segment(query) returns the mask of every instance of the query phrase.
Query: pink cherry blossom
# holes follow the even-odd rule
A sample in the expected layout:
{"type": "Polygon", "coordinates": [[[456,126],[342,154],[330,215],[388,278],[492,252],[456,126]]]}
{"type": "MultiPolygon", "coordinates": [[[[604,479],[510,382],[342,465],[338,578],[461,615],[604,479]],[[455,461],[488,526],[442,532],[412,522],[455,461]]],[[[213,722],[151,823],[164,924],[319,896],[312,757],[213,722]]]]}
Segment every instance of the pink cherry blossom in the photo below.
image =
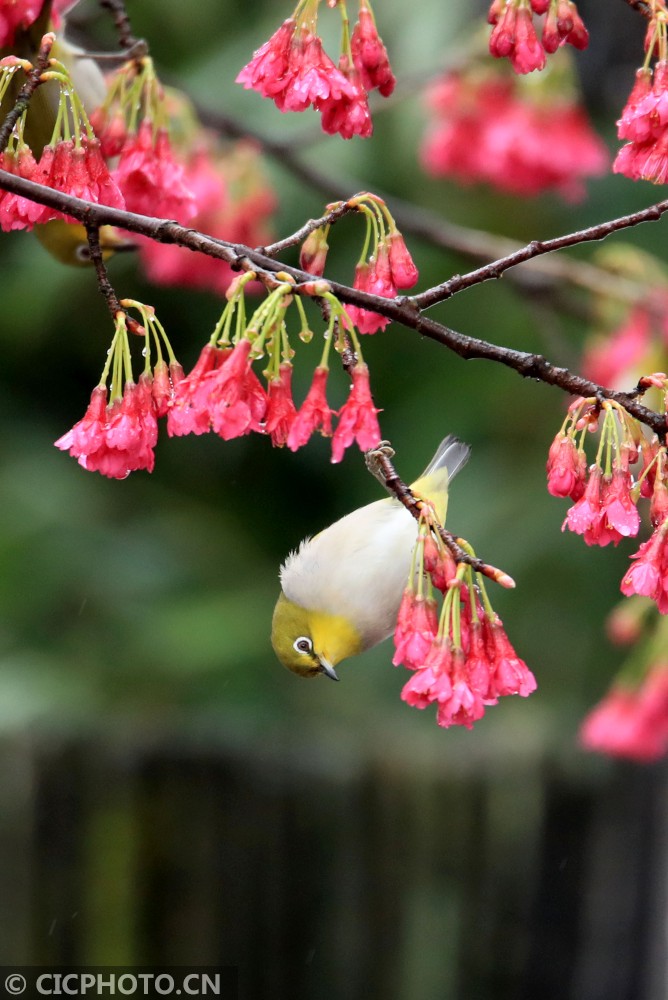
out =
{"type": "Polygon", "coordinates": [[[312,383],[305,399],[297,413],[288,434],[287,443],[290,450],[295,451],[307,443],[314,431],[318,430],[325,436],[332,436],[332,418],[334,411],[330,408],[326,398],[326,385],[329,373],[326,367],[317,367],[314,372],[312,383]]]}
{"type": "Polygon", "coordinates": [[[363,452],[378,446],[381,438],[377,415],[380,411],[374,406],[369,383],[369,372],[366,364],[359,362],[352,372],[352,388],[348,399],[340,411],[338,422],[332,441],[332,463],[341,462],[346,449],[355,441],[363,452]]]}

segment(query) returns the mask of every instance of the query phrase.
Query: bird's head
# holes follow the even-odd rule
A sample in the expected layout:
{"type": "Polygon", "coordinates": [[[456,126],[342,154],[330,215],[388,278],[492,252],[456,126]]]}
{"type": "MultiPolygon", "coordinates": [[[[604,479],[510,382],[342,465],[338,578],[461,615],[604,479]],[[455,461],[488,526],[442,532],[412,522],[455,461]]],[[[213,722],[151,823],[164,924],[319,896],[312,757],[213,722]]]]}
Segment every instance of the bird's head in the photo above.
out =
{"type": "MultiPolygon", "coordinates": [[[[43,224],[36,225],[33,230],[40,242],[50,254],[62,263],[73,266],[91,266],[91,261],[89,247],[85,227],[79,224],[69,223],[62,219],[55,219],[43,224]]],[[[99,239],[102,256],[105,261],[115,253],[136,250],[136,245],[122,236],[112,226],[101,226],[99,232],[99,239]]]]}
{"type": "Polygon", "coordinates": [[[278,657],[284,666],[300,676],[307,677],[326,676],[334,680],[339,679],[333,667],[342,660],[358,653],[362,650],[361,636],[352,623],[344,617],[303,608],[289,600],[281,592],[273,614],[271,642],[278,657]]]}

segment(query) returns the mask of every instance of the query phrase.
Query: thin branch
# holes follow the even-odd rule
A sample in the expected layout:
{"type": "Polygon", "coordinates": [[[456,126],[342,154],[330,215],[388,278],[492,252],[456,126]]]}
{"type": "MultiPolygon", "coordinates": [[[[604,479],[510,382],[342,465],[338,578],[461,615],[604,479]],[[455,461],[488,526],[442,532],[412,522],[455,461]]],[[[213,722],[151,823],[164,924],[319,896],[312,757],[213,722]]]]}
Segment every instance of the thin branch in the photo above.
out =
{"type": "MultiPolygon", "coordinates": [[[[481,260],[502,259],[523,249],[518,241],[484,231],[457,225],[436,216],[430,211],[374,188],[374,192],[387,201],[401,233],[423,240],[432,246],[481,260]]],[[[233,139],[249,138],[259,145],[264,153],[273,159],[295,177],[329,199],[347,200],[351,191],[365,190],[368,186],[364,181],[353,177],[337,178],[303,161],[288,141],[277,140],[221,112],[215,112],[195,102],[197,115],[205,126],[233,139]]],[[[513,281],[533,289],[569,283],[598,294],[611,296],[620,301],[635,303],[647,295],[647,283],[621,278],[591,263],[563,258],[543,259],[536,257],[522,262],[522,267],[512,275],[513,281]]]]}
{"type": "Polygon", "coordinates": [[[357,208],[347,202],[340,202],[333,206],[320,218],[310,220],[293,234],[268,246],[255,248],[266,256],[272,257],[286,249],[301,243],[314,231],[326,225],[330,225],[347,214],[357,211],[357,208]]]}
{"type": "Polygon", "coordinates": [[[123,311],[116,294],[109,280],[101,249],[99,235],[99,226],[87,224],[86,229],[90,258],[95,268],[100,292],[105,298],[113,319],[119,312],[123,311]]]}
{"type": "Polygon", "coordinates": [[[120,46],[127,51],[126,59],[130,55],[134,58],[140,58],[147,54],[148,48],[145,41],[137,39],[132,30],[130,20],[123,0],[99,0],[100,6],[111,13],[117,30],[120,46]]]}
{"type": "MultiPolygon", "coordinates": [[[[415,495],[412,490],[399,476],[391,460],[395,452],[387,442],[382,442],[377,448],[365,454],[365,461],[369,470],[381,483],[390,495],[396,498],[418,522],[425,502],[415,495]]],[[[514,588],[515,584],[510,576],[497,568],[468,553],[462,546],[463,539],[459,539],[432,518],[431,522],[456,562],[468,564],[479,573],[507,588],[514,588]]]]}
{"type": "Polygon", "coordinates": [[[406,297],[390,299],[364,292],[337,282],[315,277],[240,244],[228,243],[170,221],[140,215],[88,202],[0,170],[0,187],[21,195],[79,219],[86,226],[111,225],[147,236],[159,242],[179,245],[228,262],[235,269],[255,271],[260,279],[270,279],[276,271],[285,271],[296,280],[295,293],[315,298],[330,290],[340,300],[381,314],[447,347],[464,359],[482,358],[502,364],[523,376],[554,385],[573,395],[615,400],[637,419],[652,429],[663,440],[666,434],[665,416],[638,403],[639,388],[629,392],[614,391],[552,364],[541,355],[507,348],[457,332],[421,314],[413,299],[406,297]]]}
{"type": "Polygon", "coordinates": [[[457,292],[488,280],[500,278],[505,271],[519,264],[551,252],[587,242],[603,240],[612,233],[649,221],[657,221],[668,209],[668,199],[649,207],[604,223],[597,224],[582,230],[546,241],[534,241],[502,258],[470,272],[462,277],[458,275],[413,297],[413,301],[420,308],[427,308],[450,297],[457,292]]]}
{"type": "Polygon", "coordinates": [[[55,33],[49,32],[43,36],[40,48],[32,68],[28,73],[26,80],[17,97],[14,105],[5,118],[0,129],[0,152],[4,152],[14,127],[21,116],[26,110],[35,91],[41,83],[41,77],[48,66],[52,47],[55,41],[55,33]]]}
{"type": "Polygon", "coordinates": [[[649,19],[653,17],[652,5],[644,0],[623,0],[627,5],[649,19]]]}

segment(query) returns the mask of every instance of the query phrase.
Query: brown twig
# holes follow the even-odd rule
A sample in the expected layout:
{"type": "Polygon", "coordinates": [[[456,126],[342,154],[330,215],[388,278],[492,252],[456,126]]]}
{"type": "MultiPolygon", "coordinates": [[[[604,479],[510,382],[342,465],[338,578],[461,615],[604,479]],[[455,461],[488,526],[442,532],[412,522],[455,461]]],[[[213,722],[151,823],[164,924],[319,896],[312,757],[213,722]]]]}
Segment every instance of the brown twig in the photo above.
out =
{"type": "Polygon", "coordinates": [[[121,311],[123,311],[116,294],[110,282],[101,249],[99,237],[99,226],[89,224],[85,226],[91,261],[95,268],[100,292],[105,298],[113,319],[121,311]]]}
{"type": "Polygon", "coordinates": [[[293,234],[265,247],[256,247],[257,251],[269,257],[273,257],[284,250],[303,242],[312,232],[326,225],[331,225],[347,214],[357,211],[357,208],[346,201],[337,203],[329,208],[325,214],[317,219],[311,219],[293,234]]]}
{"type": "MultiPolygon", "coordinates": [[[[0,170],[0,187],[41,203],[78,219],[85,225],[99,226],[107,224],[144,235],[159,242],[175,244],[226,261],[238,270],[254,270],[261,280],[277,271],[285,271],[295,279],[295,293],[313,297],[329,291],[342,301],[379,313],[447,347],[464,359],[486,359],[509,367],[523,376],[554,385],[573,395],[615,400],[637,419],[653,430],[663,440],[666,434],[665,416],[640,404],[637,391],[623,392],[609,389],[553,364],[541,355],[507,348],[460,333],[423,315],[410,297],[389,299],[361,291],[334,281],[324,281],[242,245],[225,242],[167,220],[148,217],[88,202],[0,170]]],[[[658,216],[647,209],[644,216],[647,221],[658,216]]]]}
{"type": "Polygon", "coordinates": [[[124,0],[99,0],[100,6],[111,13],[117,30],[120,44],[123,49],[127,50],[127,55],[131,55],[135,58],[140,58],[147,53],[147,46],[145,41],[136,38],[133,33],[125,5],[124,0]]]}
{"type": "Polygon", "coordinates": [[[649,19],[653,16],[652,5],[644,0],[623,0],[627,5],[649,19]]]}
{"type": "Polygon", "coordinates": [[[55,34],[49,32],[43,36],[40,48],[32,68],[28,73],[26,80],[17,97],[14,105],[0,126],[0,153],[5,150],[15,124],[28,107],[34,93],[42,81],[41,78],[49,63],[51,50],[55,40],[55,34]]]}
{"type": "MultiPolygon", "coordinates": [[[[402,233],[423,240],[432,246],[455,252],[476,260],[502,259],[524,249],[517,241],[488,232],[454,224],[416,205],[374,189],[387,202],[402,233]]],[[[540,289],[568,283],[598,294],[608,295],[620,301],[635,303],[647,296],[647,283],[623,278],[588,262],[571,260],[564,257],[550,259],[538,256],[524,260],[512,276],[513,281],[525,287],[540,289]]],[[[221,112],[214,112],[196,103],[197,115],[206,126],[234,139],[247,138],[258,144],[264,152],[295,177],[330,199],[347,201],[351,191],[367,189],[368,185],[362,180],[352,177],[337,178],[303,161],[289,141],[277,140],[221,112]]]]}
{"type": "Polygon", "coordinates": [[[613,233],[649,221],[657,221],[668,209],[668,199],[645,209],[559,237],[544,241],[535,240],[510,254],[462,276],[458,275],[413,297],[415,304],[421,309],[427,308],[450,297],[457,292],[488,280],[500,278],[509,268],[552,252],[587,242],[602,240],[613,233]]]}
{"type": "MultiPolygon", "coordinates": [[[[400,477],[391,460],[394,452],[388,442],[381,442],[378,448],[366,453],[365,458],[368,469],[381,483],[390,495],[399,501],[418,522],[424,507],[424,501],[415,495],[410,487],[400,477]]],[[[515,584],[511,577],[497,568],[468,553],[462,546],[462,539],[457,538],[435,519],[432,512],[430,522],[450,552],[457,563],[466,563],[479,573],[507,588],[514,588],[515,584]]]]}

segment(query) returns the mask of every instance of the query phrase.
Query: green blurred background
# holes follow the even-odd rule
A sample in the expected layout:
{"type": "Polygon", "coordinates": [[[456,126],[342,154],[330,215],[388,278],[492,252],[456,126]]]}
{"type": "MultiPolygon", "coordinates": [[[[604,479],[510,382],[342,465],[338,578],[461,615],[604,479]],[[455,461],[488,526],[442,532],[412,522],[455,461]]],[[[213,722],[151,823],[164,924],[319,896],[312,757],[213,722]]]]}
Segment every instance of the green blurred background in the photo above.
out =
{"type": "MultiPolygon", "coordinates": [[[[665,769],[614,764],[584,755],[576,746],[578,722],[604,691],[623,655],[604,638],[604,617],[615,602],[629,551],[591,550],[560,529],[566,505],[546,494],[544,470],[547,449],[563,418],[562,394],[485,362],[465,362],[395,326],[364,344],[384,434],[396,447],[398,469],[408,480],[419,473],[446,432],[471,443],[474,455],[452,490],[448,525],[516,579],[517,590],[492,594],[512,641],[537,676],[539,689],[530,699],[506,699],[470,731],[440,731],[432,718],[401,703],[402,671],[392,668],[389,643],[343,666],[341,684],[305,683],[279,668],[268,641],[279,563],[303,536],[380,494],[353,448],[340,466],[329,465],[329,444],[319,439],[295,455],[254,436],[227,443],[210,436],[159,441],[155,471],[117,482],[86,473],[51,443],[81,416],[110,341],[110,322],[91,274],[55,264],[29,235],[11,233],[0,242],[2,296],[0,698],[0,945],[3,963],[216,963],[240,966],[244,997],[495,1000],[516,997],[658,1000],[665,996],[665,769]]],[[[307,161],[340,179],[415,201],[437,217],[525,240],[554,236],[647,205],[658,192],[614,176],[593,183],[585,205],[566,205],[549,196],[527,201],[425,179],[415,155],[426,117],[414,92],[377,115],[375,136],[365,143],[319,136],[314,117],[283,118],[271,104],[233,85],[237,71],[289,12],[289,3],[146,0],[128,5],[135,33],[149,39],[159,71],[213,109],[221,109],[280,139],[295,136],[307,161]]],[[[432,314],[460,331],[576,365],[587,324],[553,313],[540,294],[526,295],[506,279],[464,293],[432,314]]],[[[436,71],[457,55],[470,28],[471,4],[376,2],[378,21],[400,80],[436,71]]],[[[592,111],[614,149],[614,121],[625,99],[640,50],[643,26],[621,2],[605,12],[580,4],[593,36],[592,52],[580,61],[592,111]]],[[[212,295],[148,286],[134,262],[116,259],[109,269],[119,294],[154,304],[186,369],[195,360],[222,307],[212,295]]],[[[283,236],[323,210],[323,198],[267,160],[280,200],[276,231],[283,236]]],[[[463,258],[411,240],[424,288],[471,265],[463,258]]],[[[361,235],[353,219],[332,233],[334,274],[350,277],[361,235]]],[[[76,21],[98,46],[114,44],[105,16],[85,2],[76,21]]],[[[298,351],[295,394],[301,399],[319,349],[316,342],[298,351]]],[[[665,257],[663,223],[623,237],[665,257]]]]}

